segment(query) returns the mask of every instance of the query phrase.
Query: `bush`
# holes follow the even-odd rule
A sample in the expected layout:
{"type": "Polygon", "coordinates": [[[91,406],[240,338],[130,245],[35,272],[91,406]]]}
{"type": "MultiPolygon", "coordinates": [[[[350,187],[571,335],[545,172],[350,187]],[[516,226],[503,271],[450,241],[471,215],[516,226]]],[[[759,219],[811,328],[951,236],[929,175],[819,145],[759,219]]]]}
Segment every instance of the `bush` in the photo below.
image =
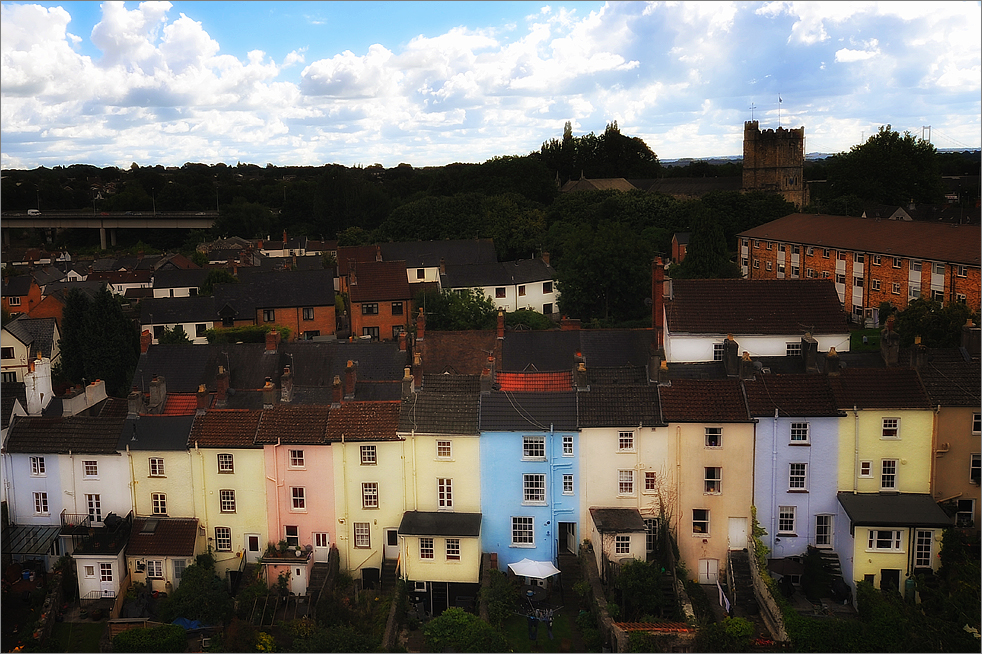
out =
{"type": "Polygon", "coordinates": [[[424,637],[429,651],[438,652],[446,651],[465,652],[507,652],[507,642],[502,634],[476,616],[456,607],[451,607],[424,627],[424,637]]]}
{"type": "Polygon", "coordinates": [[[280,332],[282,341],[288,340],[292,332],[289,328],[280,326],[258,325],[247,325],[238,327],[224,328],[218,328],[206,330],[205,335],[209,344],[220,344],[241,342],[246,343],[264,343],[268,331],[276,330],[280,332]]]}
{"type": "Polygon", "coordinates": [[[187,639],[185,630],[177,625],[168,624],[150,628],[131,629],[120,633],[113,638],[113,650],[119,652],[184,652],[187,648],[187,639]]]}
{"type": "Polygon", "coordinates": [[[485,574],[489,575],[489,584],[480,590],[481,598],[487,603],[489,617],[491,624],[500,629],[505,620],[512,615],[513,610],[519,599],[519,592],[515,585],[508,579],[506,574],[497,570],[488,570],[485,574]]]}

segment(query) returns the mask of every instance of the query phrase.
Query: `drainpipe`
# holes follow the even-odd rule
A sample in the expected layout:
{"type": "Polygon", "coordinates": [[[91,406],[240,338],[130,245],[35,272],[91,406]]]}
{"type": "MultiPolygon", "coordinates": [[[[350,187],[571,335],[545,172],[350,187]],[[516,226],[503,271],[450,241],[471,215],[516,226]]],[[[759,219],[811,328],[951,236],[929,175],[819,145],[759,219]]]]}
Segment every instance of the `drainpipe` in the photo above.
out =
{"type": "MultiPolygon", "coordinates": [[[[936,484],[937,462],[937,454],[931,457],[931,474],[930,478],[931,484],[931,488],[937,488],[936,484]]],[[[933,418],[933,434],[939,434],[939,415],[941,408],[940,403],[935,410],[933,418]]],[[[932,449],[936,449],[938,445],[933,445],[932,449]]]]}
{"type": "Polygon", "coordinates": [[[277,442],[273,447],[273,462],[274,466],[273,473],[273,478],[266,474],[266,479],[274,483],[274,493],[276,512],[276,520],[277,530],[281,528],[280,499],[279,493],[277,489],[281,487],[280,481],[278,478],[278,455],[277,448],[279,448],[281,444],[281,438],[277,437],[277,442]]]}
{"type": "Polygon", "coordinates": [[[418,501],[417,492],[418,490],[416,456],[416,444],[415,429],[411,430],[412,454],[412,481],[413,511],[418,511],[418,501]]]}
{"type": "Polygon", "coordinates": [[[78,502],[77,493],[76,477],[75,468],[74,456],[70,448],[69,455],[71,464],[72,476],[72,491],[73,503],[74,507],[73,509],[73,513],[78,514],[77,503],[78,502]]]}
{"type": "Polygon", "coordinates": [[[131,495],[131,503],[135,511],[137,509],[135,488],[136,484],[135,476],[135,472],[132,454],[128,442],[125,447],[129,465],[129,470],[131,477],[130,485],[131,495]]]}
{"type": "MultiPolygon", "coordinates": [[[[681,444],[681,428],[678,424],[676,427],[676,475],[675,484],[678,489],[681,479],[681,454],[680,450],[681,444]]],[[[680,493],[676,491],[675,506],[676,521],[675,528],[676,534],[680,533],[681,517],[681,500],[680,493]]]]}
{"type": "Polygon", "coordinates": [[[859,421],[858,406],[854,405],[853,411],[854,413],[854,473],[853,492],[854,494],[858,493],[859,454],[859,421]]]}
{"type": "Polygon", "coordinates": [[[201,481],[203,504],[204,520],[206,527],[206,540],[208,537],[208,531],[211,527],[210,521],[208,515],[208,496],[206,479],[207,479],[203,457],[203,453],[198,446],[198,441],[195,441],[195,450],[199,458],[201,473],[201,481]]]}
{"type": "Polygon", "coordinates": [[[351,525],[348,524],[348,480],[346,470],[346,458],[345,436],[343,430],[341,435],[342,453],[342,500],[343,516],[345,528],[348,532],[345,539],[346,562],[350,573],[351,553],[351,525]]]}
{"type": "Polygon", "coordinates": [[[771,482],[771,512],[769,524],[772,548],[777,556],[776,540],[777,536],[776,525],[777,504],[776,477],[777,449],[777,429],[779,413],[779,409],[775,408],[774,417],[772,425],[772,459],[771,482]]]}

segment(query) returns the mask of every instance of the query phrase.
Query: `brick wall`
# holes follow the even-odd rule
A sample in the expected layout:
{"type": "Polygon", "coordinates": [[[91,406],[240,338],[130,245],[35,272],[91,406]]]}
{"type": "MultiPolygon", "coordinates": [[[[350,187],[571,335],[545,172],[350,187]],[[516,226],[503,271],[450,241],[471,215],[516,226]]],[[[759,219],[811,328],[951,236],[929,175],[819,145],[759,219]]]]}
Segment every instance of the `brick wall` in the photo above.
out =
{"type": "Polygon", "coordinates": [[[377,328],[379,340],[384,341],[394,340],[393,327],[401,327],[404,331],[408,325],[408,319],[412,309],[409,299],[400,301],[358,302],[352,302],[351,321],[351,334],[356,338],[362,336],[365,328],[377,328]],[[368,306],[368,314],[364,312],[368,306]]]}

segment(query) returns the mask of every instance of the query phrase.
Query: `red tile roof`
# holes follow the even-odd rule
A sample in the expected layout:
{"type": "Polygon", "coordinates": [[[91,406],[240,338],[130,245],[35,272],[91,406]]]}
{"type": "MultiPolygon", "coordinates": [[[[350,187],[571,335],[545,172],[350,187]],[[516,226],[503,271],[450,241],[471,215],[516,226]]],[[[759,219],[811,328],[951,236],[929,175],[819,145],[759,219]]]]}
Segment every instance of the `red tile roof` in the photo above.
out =
{"type": "Polygon", "coordinates": [[[158,556],[191,557],[195,555],[195,543],[198,525],[198,519],[142,518],[135,518],[126,551],[127,556],[158,556]],[[147,523],[157,519],[156,526],[151,533],[141,533],[147,523]]]}
{"type": "Polygon", "coordinates": [[[353,441],[403,440],[396,435],[399,419],[401,402],[386,402],[347,402],[331,409],[326,431],[327,439],[332,442],[353,441]]]}
{"type": "Polygon", "coordinates": [[[840,216],[804,214],[799,213],[789,215],[740,233],[739,237],[777,241],[799,244],[945,262],[953,262],[980,266],[982,243],[979,225],[956,225],[914,221],[879,220],[840,216]]]}
{"type": "Polygon", "coordinates": [[[234,409],[214,409],[196,417],[189,439],[188,447],[220,447],[245,448],[262,447],[255,444],[255,439],[260,420],[263,412],[258,410],[234,409]]]}
{"type": "Polygon", "coordinates": [[[170,393],[167,397],[163,410],[160,415],[167,415],[186,416],[195,414],[197,407],[197,399],[196,394],[186,394],[170,393]]]}
{"type": "Polygon", "coordinates": [[[846,368],[837,376],[832,376],[828,378],[836,402],[839,408],[847,410],[856,407],[863,409],[920,409],[931,408],[931,403],[915,370],[907,368],[846,368]]]}
{"type": "Polygon", "coordinates": [[[557,392],[573,390],[573,378],[572,371],[550,372],[500,372],[496,374],[495,381],[499,386],[499,390],[504,391],[535,392],[557,392]]]}
{"type": "Polygon", "coordinates": [[[663,419],[667,422],[747,422],[751,420],[738,379],[718,380],[679,380],[672,381],[670,386],[659,387],[663,419]]]}
{"type": "Polygon", "coordinates": [[[355,264],[354,281],[349,270],[349,294],[352,302],[369,302],[393,300],[406,300],[412,298],[406,271],[406,265],[404,261],[372,261],[355,264]]]}
{"type": "Polygon", "coordinates": [[[328,422],[329,406],[303,405],[286,405],[280,404],[271,409],[264,409],[256,435],[256,442],[265,444],[279,442],[297,444],[325,444],[325,432],[328,422]]]}

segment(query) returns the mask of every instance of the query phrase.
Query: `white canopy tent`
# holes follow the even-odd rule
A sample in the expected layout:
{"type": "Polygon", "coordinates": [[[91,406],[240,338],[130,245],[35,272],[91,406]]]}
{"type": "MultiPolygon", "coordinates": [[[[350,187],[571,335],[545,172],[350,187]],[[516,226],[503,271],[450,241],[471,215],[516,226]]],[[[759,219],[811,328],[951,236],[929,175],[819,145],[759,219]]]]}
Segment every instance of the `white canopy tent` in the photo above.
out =
{"type": "Polygon", "coordinates": [[[515,575],[541,579],[545,579],[560,573],[560,570],[548,561],[536,561],[526,558],[507,566],[515,575]]]}

